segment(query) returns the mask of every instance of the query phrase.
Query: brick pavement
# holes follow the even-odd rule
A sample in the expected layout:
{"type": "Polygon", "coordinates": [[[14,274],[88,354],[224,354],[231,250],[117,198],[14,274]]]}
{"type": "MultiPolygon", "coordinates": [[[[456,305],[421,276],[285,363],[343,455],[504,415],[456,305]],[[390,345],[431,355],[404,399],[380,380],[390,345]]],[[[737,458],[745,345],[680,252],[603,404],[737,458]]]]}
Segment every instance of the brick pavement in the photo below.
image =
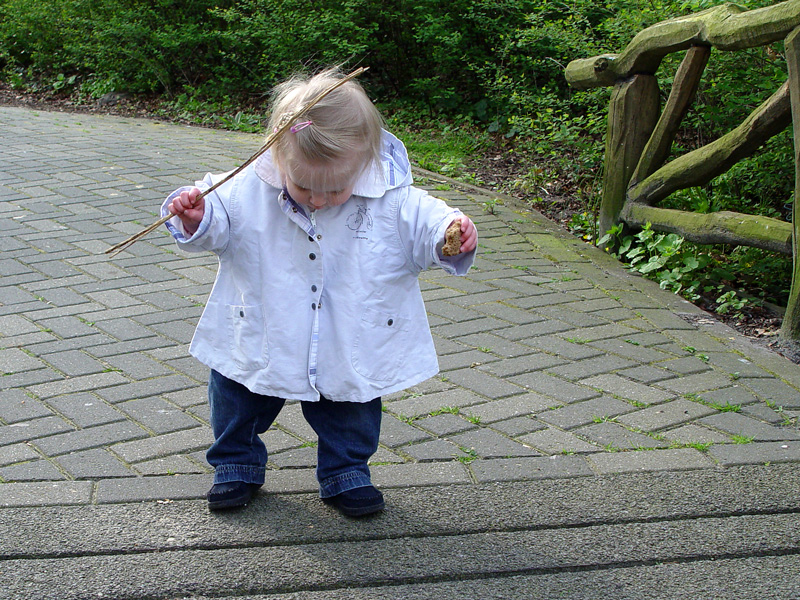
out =
{"type": "MultiPolygon", "coordinates": [[[[694,306],[621,269],[612,258],[561,231],[539,215],[507,202],[486,213],[491,191],[453,186],[424,174],[419,183],[475,217],[481,236],[476,268],[464,279],[434,271],[423,273],[421,283],[442,368],[439,377],[386,398],[380,450],[373,459],[374,481],[384,488],[600,476],[611,473],[726,469],[734,466],[800,462],[800,366],[753,345],[694,306]]],[[[214,257],[181,254],[164,231],[155,233],[112,259],[102,251],[153,221],[162,198],[179,184],[238,165],[260,145],[259,136],[193,128],[138,119],[53,113],[0,106],[0,276],[0,506],[66,505],[202,497],[211,477],[202,453],[211,440],[205,394],[206,369],[188,355],[187,346],[216,272],[214,257]]],[[[315,439],[296,404],[289,404],[265,438],[271,452],[266,490],[278,492],[314,492],[315,439]]]]}

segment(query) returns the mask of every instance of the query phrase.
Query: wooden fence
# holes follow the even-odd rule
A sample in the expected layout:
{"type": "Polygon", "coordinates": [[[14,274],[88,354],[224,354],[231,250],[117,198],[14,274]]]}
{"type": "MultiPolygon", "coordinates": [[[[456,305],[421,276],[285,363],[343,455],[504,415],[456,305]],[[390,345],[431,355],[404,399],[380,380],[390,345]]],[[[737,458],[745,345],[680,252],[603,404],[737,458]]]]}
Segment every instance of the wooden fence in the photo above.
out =
{"type": "Polygon", "coordinates": [[[657,207],[659,203],[677,190],[704,185],[740,160],[755,153],[764,142],[793,123],[795,168],[795,197],[800,193],[800,39],[800,0],[790,0],[771,6],[750,11],[729,3],[694,14],[664,21],[639,32],[619,56],[610,54],[572,61],[566,68],[566,79],[576,90],[613,85],[609,111],[599,229],[602,233],[621,222],[635,229],[649,222],[654,230],[678,233],[690,241],[707,244],[719,243],[752,246],[794,255],[794,264],[790,296],[781,331],[781,338],[800,341],[800,270],[798,248],[799,202],[793,204],[793,224],[762,216],[731,212],[695,213],[657,207]],[[712,49],[733,51],[771,44],[784,40],[789,80],[735,129],[711,143],[666,163],[668,154],[682,120],[694,98],[712,49]],[[669,98],[661,111],[656,71],[666,55],[685,50],[685,56],[675,75],[669,98]]]}

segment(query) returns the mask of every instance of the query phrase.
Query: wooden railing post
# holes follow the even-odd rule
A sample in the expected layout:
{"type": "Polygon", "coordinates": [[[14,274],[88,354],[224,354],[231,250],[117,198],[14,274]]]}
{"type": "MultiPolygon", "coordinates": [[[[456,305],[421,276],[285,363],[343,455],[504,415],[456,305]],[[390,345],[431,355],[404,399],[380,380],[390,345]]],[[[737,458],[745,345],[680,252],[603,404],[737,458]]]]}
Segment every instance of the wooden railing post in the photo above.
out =
{"type": "Polygon", "coordinates": [[[617,82],[614,87],[610,101],[604,163],[603,191],[599,217],[599,232],[601,236],[619,221],[619,216],[626,199],[627,188],[642,153],[659,118],[659,90],[656,77],[648,74],[638,74],[628,79],[617,82]]]}
{"type": "Polygon", "coordinates": [[[798,249],[800,242],[800,211],[798,199],[800,195],[800,41],[798,37],[800,33],[800,26],[789,34],[785,41],[785,52],[787,61],[793,131],[795,174],[795,194],[792,212],[792,224],[793,228],[792,245],[793,267],[791,287],[786,310],[779,336],[784,340],[800,340],[800,256],[798,249]]]}

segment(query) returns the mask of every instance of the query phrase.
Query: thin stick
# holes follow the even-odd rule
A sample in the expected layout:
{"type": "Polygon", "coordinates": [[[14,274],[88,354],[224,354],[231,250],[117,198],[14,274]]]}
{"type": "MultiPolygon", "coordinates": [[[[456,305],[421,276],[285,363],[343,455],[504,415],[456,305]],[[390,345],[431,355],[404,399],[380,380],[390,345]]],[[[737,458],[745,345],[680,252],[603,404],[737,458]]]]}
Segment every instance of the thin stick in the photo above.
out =
{"type": "MultiPolygon", "coordinates": [[[[282,134],[292,126],[297,119],[303,116],[315,105],[334,90],[366,71],[369,67],[360,67],[318,94],[305,105],[293,113],[288,113],[282,117],[275,131],[270,134],[261,148],[240,166],[223,179],[200,194],[197,199],[203,198],[241,172],[272,146],[282,134]]],[[[104,253],[113,256],[125,249],[146,235],[157,229],[175,215],[169,214],[144,229],[123,241],[105,250],[104,253]]]]}

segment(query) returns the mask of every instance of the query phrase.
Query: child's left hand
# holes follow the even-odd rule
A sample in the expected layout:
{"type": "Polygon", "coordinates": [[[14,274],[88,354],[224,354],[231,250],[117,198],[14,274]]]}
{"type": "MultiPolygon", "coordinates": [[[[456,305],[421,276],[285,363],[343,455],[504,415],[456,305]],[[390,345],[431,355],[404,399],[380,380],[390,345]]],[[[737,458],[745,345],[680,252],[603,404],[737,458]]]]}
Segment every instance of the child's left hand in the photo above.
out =
{"type": "Polygon", "coordinates": [[[476,248],[477,244],[477,230],[470,218],[465,215],[460,216],[461,222],[461,243],[460,252],[465,253],[470,252],[476,248]]]}

